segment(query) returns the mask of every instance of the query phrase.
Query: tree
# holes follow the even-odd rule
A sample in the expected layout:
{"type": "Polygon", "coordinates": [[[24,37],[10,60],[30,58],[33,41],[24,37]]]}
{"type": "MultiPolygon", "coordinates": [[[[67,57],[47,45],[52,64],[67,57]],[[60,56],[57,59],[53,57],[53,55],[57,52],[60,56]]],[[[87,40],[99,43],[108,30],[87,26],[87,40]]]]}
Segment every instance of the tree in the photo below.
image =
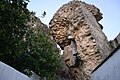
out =
{"type": "Polygon", "coordinates": [[[55,47],[53,43],[47,35],[40,30],[39,29],[35,29],[31,31],[26,35],[26,42],[28,47],[28,51],[26,52],[28,52],[27,57],[29,54],[29,58],[27,59],[30,59],[25,61],[29,61],[31,62],[27,64],[29,65],[33,65],[31,66],[27,66],[29,67],[28,69],[32,70],[36,73],[42,77],[46,77],[50,79],[51,80],[50,78],[56,77],[55,74],[56,76],[56,71],[61,67],[60,63],[60,59],[59,50],[56,48],[55,47]]]}
{"type": "Polygon", "coordinates": [[[20,47],[24,36],[27,32],[29,29],[30,28],[25,25],[29,19],[29,11],[21,6],[24,5],[23,3],[28,0],[23,0],[25,1],[21,0],[17,1],[18,0],[3,0],[1,1],[0,2],[0,55],[1,59],[0,60],[8,64],[13,66],[13,68],[16,61],[16,59],[14,59],[22,53],[22,50],[20,53],[18,52],[19,48],[20,47]],[[10,57],[7,57],[8,56],[10,57]]]}
{"type": "Polygon", "coordinates": [[[59,53],[57,49],[55,49],[54,44],[51,42],[50,41],[49,37],[42,31],[41,31],[38,29],[31,28],[31,27],[26,25],[27,23],[30,19],[30,13],[26,8],[28,0],[1,0],[0,3],[0,61],[2,61],[7,64],[24,73],[28,75],[30,71],[33,71],[39,75],[43,77],[43,76],[47,77],[51,80],[54,78],[56,70],[60,67],[59,60],[59,53]]]}

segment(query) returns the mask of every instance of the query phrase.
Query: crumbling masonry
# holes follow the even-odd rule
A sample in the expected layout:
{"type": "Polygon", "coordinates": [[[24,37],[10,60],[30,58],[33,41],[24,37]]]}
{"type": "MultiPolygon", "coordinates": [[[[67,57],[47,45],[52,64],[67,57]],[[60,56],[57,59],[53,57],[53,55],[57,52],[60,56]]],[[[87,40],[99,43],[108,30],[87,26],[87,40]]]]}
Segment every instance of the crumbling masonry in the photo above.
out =
{"type": "Polygon", "coordinates": [[[108,44],[108,41],[105,35],[102,31],[102,25],[98,23],[102,18],[102,14],[98,8],[97,9],[94,5],[86,4],[85,2],[74,0],[76,1],[70,1],[69,3],[65,4],[54,14],[53,18],[50,22],[49,26],[51,29],[53,38],[58,45],[64,50],[63,56],[66,64],[74,78],[74,80],[90,80],[90,74],[95,67],[104,59],[105,59],[107,55],[111,52],[111,50],[108,44]]]}

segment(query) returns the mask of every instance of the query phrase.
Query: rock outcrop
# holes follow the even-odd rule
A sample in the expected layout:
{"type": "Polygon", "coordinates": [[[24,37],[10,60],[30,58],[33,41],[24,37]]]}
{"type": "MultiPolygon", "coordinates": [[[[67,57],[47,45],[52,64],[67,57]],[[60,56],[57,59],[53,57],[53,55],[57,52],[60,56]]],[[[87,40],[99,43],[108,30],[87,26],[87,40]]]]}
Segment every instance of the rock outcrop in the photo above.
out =
{"type": "MultiPolygon", "coordinates": [[[[87,4],[84,2],[74,0],[76,1],[71,1],[68,3],[63,5],[55,14],[50,22],[49,26],[51,29],[53,38],[55,41],[64,51],[63,55],[64,59],[65,62],[70,71],[70,74],[72,74],[74,78],[74,80],[90,80],[90,74],[95,67],[104,59],[105,59],[107,55],[111,52],[111,48],[109,47],[107,38],[103,32],[102,31],[102,25],[98,23],[102,18],[102,14],[98,8],[97,8],[93,5],[87,4]]],[[[71,80],[73,80],[72,78],[71,80]]]]}

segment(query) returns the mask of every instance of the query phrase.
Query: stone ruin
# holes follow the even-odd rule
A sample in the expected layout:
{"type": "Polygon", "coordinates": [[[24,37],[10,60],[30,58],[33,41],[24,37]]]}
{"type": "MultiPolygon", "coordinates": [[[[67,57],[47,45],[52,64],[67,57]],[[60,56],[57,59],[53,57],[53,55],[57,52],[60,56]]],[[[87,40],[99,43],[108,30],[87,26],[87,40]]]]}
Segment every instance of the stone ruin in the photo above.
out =
{"type": "Polygon", "coordinates": [[[102,14],[98,8],[93,5],[87,4],[85,2],[74,0],[75,1],[71,1],[68,3],[63,5],[54,15],[52,20],[50,21],[49,26],[52,32],[51,31],[54,40],[63,50],[63,58],[69,70],[69,73],[72,74],[73,78],[68,80],[90,80],[90,75],[91,73],[98,64],[100,63],[110,54],[111,50],[107,38],[103,32],[102,31],[103,27],[99,22],[102,18],[102,14]]]}

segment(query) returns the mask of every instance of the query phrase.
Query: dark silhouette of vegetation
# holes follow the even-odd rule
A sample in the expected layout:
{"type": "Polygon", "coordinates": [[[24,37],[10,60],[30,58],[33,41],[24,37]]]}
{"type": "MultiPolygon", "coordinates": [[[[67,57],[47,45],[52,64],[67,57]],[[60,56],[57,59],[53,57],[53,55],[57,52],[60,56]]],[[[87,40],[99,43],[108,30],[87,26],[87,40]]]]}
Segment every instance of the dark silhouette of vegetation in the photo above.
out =
{"type": "Polygon", "coordinates": [[[31,28],[31,27],[26,25],[27,23],[30,19],[30,15],[31,15],[27,8],[26,8],[29,1],[27,0],[0,0],[0,61],[1,61],[13,67],[21,72],[22,72],[28,75],[31,74],[31,70],[32,71],[36,73],[42,77],[46,77],[50,80],[54,80],[57,79],[55,74],[57,69],[61,68],[60,67],[59,58],[59,51],[56,49],[55,48],[53,43],[51,42],[50,41],[49,37],[44,33],[38,29],[31,28]]]}
{"type": "Polygon", "coordinates": [[[46,15],[46,11],[44,11],[41,16],[43,19],[46,15]]]}

